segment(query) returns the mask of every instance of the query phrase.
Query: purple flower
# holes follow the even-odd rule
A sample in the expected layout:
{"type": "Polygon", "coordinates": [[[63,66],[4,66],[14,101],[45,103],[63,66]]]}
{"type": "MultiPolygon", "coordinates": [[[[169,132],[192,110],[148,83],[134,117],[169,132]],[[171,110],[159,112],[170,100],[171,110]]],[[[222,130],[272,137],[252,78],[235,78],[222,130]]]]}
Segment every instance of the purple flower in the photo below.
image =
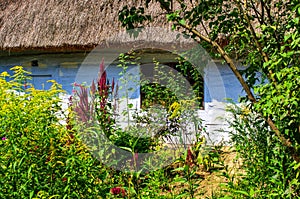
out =
{"type": "Polygon", "coordinates": [[[7,139],[6,137],[2,137],[2,139],[3,141],[7,139]]]}

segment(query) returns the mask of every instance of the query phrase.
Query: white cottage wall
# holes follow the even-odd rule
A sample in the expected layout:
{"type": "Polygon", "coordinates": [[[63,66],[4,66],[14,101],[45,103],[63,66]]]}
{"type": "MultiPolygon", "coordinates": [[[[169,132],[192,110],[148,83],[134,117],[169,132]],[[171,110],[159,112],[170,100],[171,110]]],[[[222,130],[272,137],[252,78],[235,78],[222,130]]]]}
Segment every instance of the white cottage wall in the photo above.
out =
{"type": "MultiPolygon", "coordinates": [[[[99,64],[93,64],[84,62],[85,57],[85,53],[79,53],[75,54],[64,54],[34,55],[14,56],[2,57],[0,60],[0,72],[6,71],[11,67],[17,65],[22,65],[35,76],[32,82],[36,88],[40,89],[44,88],[47,89],[50,85],[45,81],[52,79],[63,85],[63,89],[67,90],[68,94],[71,94],[73,88],[72,83],[76,82],[79,83],[86,82],[88,85],[97,78],[99,70],[99,64]],[[31,65],[33,60],[38,60],[39,66],[35,67],[31,65]]],[[[199,117],[203,119],[203,123],[211,139],[211,142],[219,142],[222,140],[229,141],[228,130],[229,132],[228,125],[225,119],[230,119],[229,115],[225,110],[227,103],[226,99],[229,98],[237,103],[238,101],[238,97],[244,95],[244,93],[240,84],[228,66],[218,61],[208,63],[207,67],[204,68],[204,110],[199,110],[199,117]]],[[[119,87],[119,97],[120,101],[119,106],[119,111],[122,112],[127,106],[127,100],[120,100],[127,95],[129,96],[129,101],[133,106],[130,110],[135,110],[140,108],[140,88],[138,83],[139,81],[139,67],[130,65],[129,70],[126,74],[131,80],[124,80],[124,76],[120,75],[122,69],[112,65],[107,68],[107,75],[110,82],[114,78],[119,87]],[[125,92],[126,88],[133,88],[127,93],[125,92]],[[125,86],[125,81],[128,84],[125,86]]],[[[244,69],[241,65],[238,69],[244,69]]]]}
{"type": "MultiPolygon", "coordinates": [[[[218,143],[222,141],[229,142],[229,128],[228,124],[226,120],[230,120],[230,114],[226,112],[226,107],[228,104],[228,99],[232,100],[233,102],[238,103],[238,97],[246,94],[243,91],[242,87],[227,64],[223,64],[222,62],[218,61],[214,61],[213,63],[209,63],[204,70],[204,82],[205,86],[204,91],[204,110],[200,110],[199,113],[200,118],[203,119],[203,124],[206,128],[208,134],[207,138],[209,142],[214,143],[218,143]]],[[[242,70],[246,68],[239,65],[238,69],[242,70]]]]}

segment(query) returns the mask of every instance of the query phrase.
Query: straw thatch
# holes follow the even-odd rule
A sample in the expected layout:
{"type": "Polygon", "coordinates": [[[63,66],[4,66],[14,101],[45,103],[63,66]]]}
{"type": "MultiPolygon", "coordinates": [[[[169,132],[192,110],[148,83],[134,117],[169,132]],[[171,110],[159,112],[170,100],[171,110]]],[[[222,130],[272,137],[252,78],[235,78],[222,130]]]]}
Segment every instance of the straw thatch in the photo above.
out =
{"type": "MultiPolygon", "coordinates": [[[[14,0],[0,0],[0,48],[4,50],[9,49],[47,48],[49,49],[53,48],[60,49],[77,48],[81,49],[86,48],[91,48],[103,42],[108,38],[124,29],[118,20],[118,11],[128,4],[136,6],[140,6],[140,1],[131,1],[131,2],[116,0],[24,0],[20,1],[14,0]]],[[[153,22],[153,26],[163,26],[168,27],[168,24],[162,24],[159,19],[153,22]]],[[[151,10],[148,12],[155,12],[155,10],[151,10]]]]}
{"type": "MultiPolygon", "coordinates": [[[[36,49],[40,50],[45,49],[49,51],[63,51],[72,49],[89,50],[100,44],[106,44],[109,42],[118,43],[113,36],[125,30],[121,26],[121,24],[118,19],[118,12],[126,5],[139,7],[142,6],[142,0],[133,1],[111,0],[19,0],[0,0],[0,49],[5,50],[14,51],[36,49]]],[[[170,25],[163,19],[164,15],[160,15],[161,10],[159,5],[150,5],[146,13],[156,16],[154,21],[146,25],[154,27],[160,27],[170,29],[170,25]]],[[[169,37],[161,37],[160,31],[155,31],[148,35],[140,37],[144,40],[166,43],[171,42],[174,35],[169,34],[169,37]]],[[[206,32],[203,28],[200,28],[200,31],[206,32]]],[[[126,44],[126,38],[121,40],[126,44]]],[[[174,5],[175,9],[179,5],[174,5]]]]}

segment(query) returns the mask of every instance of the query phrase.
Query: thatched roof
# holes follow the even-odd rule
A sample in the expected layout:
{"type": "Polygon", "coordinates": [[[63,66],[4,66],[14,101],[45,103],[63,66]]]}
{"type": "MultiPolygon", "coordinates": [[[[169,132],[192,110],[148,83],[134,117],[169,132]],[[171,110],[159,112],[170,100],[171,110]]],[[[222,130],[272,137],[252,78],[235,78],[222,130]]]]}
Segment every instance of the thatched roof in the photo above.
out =
{"type": "MultiPolygon", "coordinates": [[[[42,49],[90,49],[103,42],[108,38],[124,29],[118,20],[118,11],[128,4],[128,1],[114,0],[21,0],[0,0],[0,48],[3,50],[42,49]]],[[[162,24],[159,19],[153,22],[153,26],[161,26],[168,27],[168,24],[162,24]]],[[[139,6],[139,1],[131,1],[130,5],[139,6]]],[[[155,12],[155,10],[151,10],[147,12],[155,12]]]]}
{"type": "MultiPolygon", "coordinates": [[[[142,0],[129,1],[117,0],[0,0],[0,49],[4,51],[37,50],[57,51],[76,50],[90,50],[100,44],[107,44],[108,40],[121,31],[125,31],[118,19],[118,12],[126,5],[139,7],[142,6],[142,0]]],[[[157,27],[170,28],[170,24],[168,24],[162,19],[164,16],[159,16],[161,11],[160,7],[158,3],[150,5],[148,10],[146,9],[145,13],[157,16],[154,21],[149,25],[153,27],[157,27]]],[[[151,35],[152,38],[142,36],[143,39],[160,41],[166,43],[172,39],[174,35],[169,35],[168,38],[160,36],[159,32],[151,35]]],[[[221,40],[226,40],[228,39],[220,34],[221,40]]],[[[205,34],[207,33],[203,28],[198,29],[205,34]]],[[[173,4],[175,8],[180,5],[173,4]]],[[[188,0],[187,2],[188,6],[191,6],[188,0]]],[[[205,26],[209,23],[206,20],[205,26]]],[[[120,41],[112,41],[117,43],[120,41]]]]}

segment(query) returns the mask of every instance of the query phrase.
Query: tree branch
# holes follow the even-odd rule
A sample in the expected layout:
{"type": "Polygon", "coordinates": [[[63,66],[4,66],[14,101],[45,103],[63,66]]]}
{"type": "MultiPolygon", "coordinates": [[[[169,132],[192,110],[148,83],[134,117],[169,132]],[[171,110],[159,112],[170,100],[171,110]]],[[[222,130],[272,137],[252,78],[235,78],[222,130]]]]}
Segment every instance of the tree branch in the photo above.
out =
{"type": "MultiPolygon", "coordinates": [[[[244,13],[244,18],[246,19],[248,26],[249,29],[253,37],[255,45],[256,45],[260,54],[262,55],[264,62],[268,62],[269,60],[269,59],[268,55],[264,52],[262,47],[259,41],[255,31],[248,16],[247,1],[248,0],[244,0],[245,12],[243,12],[243,9],[240,3],[237,4],[239,8],[241,13],[244,13]]],[[[273,72],[272,70],[268,70],[268,78],[270,79],[274,82],[275,86],[277,85],[276,82],[277,82],[273,74],[273,72]]]]}
{"type": "MultiPolygon", "coordinates": [[[[180,26],[188,30],[192,33],[200,38],[200,39],[205,41],[209,43],[218,51],[229,66],[232,71],[239,81],[246,93],[248,97],[248,98],[252,103],[253,104],[257,102],[250,88],[238,70],[233,61],[227,54],[219,44],[207,37],[203,35],[195,29],[185,24],[179,23],[180,26]]],[[[265,119],[267,123],[275,134],[278,137],[282,144],[288,148],[292,156],[295,161],[300,162],[300,157],[296,150],[293,146],[291,141],[283,136],[275,124],[270,117],[269,117],[265,119]]]]}
{"type": "Polygon", "coordinates": [[[258,20],[260,24],[260,25],[264,24],[264,20],[263,16],[258,10],[257,8],[256,10],[256,7],[253,2],[253,0],[250,1],[253,11],[254,10],[256,17],[258,20]]]}

